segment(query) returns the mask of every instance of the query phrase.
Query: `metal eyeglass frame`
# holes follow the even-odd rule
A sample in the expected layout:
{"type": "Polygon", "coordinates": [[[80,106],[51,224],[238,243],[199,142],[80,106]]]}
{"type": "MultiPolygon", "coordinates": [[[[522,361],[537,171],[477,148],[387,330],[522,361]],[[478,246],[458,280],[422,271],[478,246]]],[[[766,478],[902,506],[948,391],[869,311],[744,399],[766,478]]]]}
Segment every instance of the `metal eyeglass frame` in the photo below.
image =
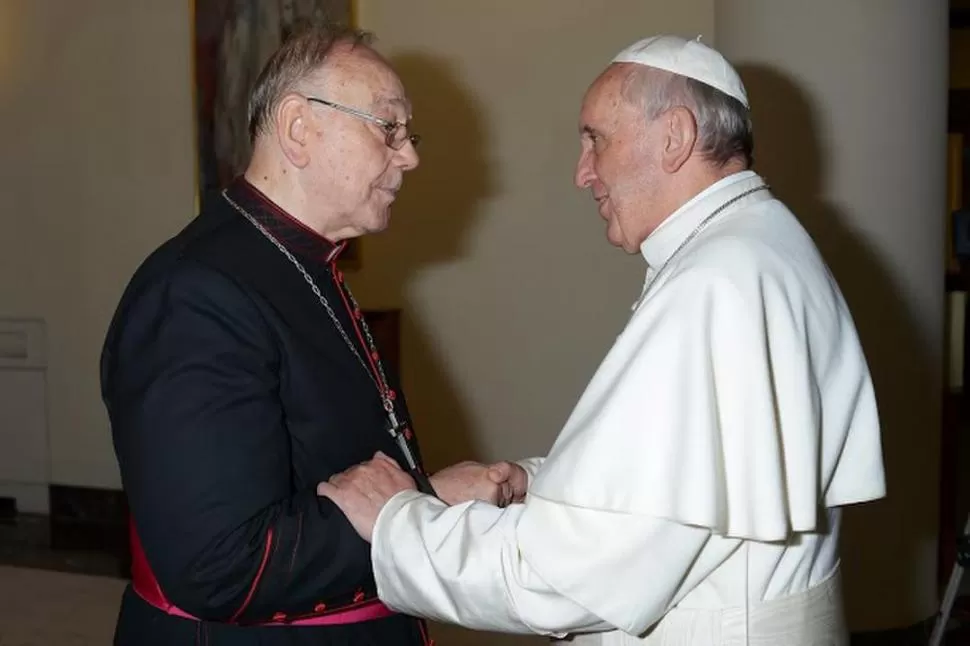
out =
{"type": "Polygon", "coordinates": [[[385,133],[385,144],[394,150],[401,150],[408,141],[416,148],[421,140],[420,134],[408,133],[409,124],[400,122],[392,122],[367,112],[323,99],[308,96],[306,101],[317,103],[373,123],[379,126],[385,133]],[[394,138],[401,127],[405,129],[406,136],[398,142],[394,138]]]}

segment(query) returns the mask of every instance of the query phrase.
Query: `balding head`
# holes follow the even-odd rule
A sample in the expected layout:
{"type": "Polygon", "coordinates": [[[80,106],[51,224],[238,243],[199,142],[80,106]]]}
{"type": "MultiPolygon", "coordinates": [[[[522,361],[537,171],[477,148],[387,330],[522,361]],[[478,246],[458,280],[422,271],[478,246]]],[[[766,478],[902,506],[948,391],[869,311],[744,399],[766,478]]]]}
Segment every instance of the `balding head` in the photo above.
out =
{"type": "Polygon", "coordinates": [[[722,167],[731,162],[741,162],[746,169],[753,164],[753,136],[749,110],[738,100],[700,81],[667,71],[647,66],[631,64],[617,64],[624,76],[622,95],[625,100],[638,107],[646,120],[653,120],[663,113],[677,106],[683,106],[690,110],[697,124],[698,152],[715,166],[722,167]]]}
{"type": "Polygon", "coordinates": [[[250,127],[255,151],[245,176],[286,211],[333,242],[382,230],[388,225],[389,210],[402,183],[404,172],[417,167],[416,136],[410,134],[411,106],[402,83],[390,64],[370,46],[370,36],[360,32],[313,30],[298,34],[286,42],[267,64],[252,94],[250,127]]]}
{"type": "Polygon", "coordinates": [[[319,79],[333,59],[359,48],[362,55],[377,55],[370,47],[373,37],[369,32],[339,27],[313,27],[296,34],[285,41],[266,63],[253,88],[249,102],[248,129],[251,142],[255,141],[259,135],[264,134],[272,127],[272,115],[282,99],[289,93],[301,90],[308,82],[319,79]]]}

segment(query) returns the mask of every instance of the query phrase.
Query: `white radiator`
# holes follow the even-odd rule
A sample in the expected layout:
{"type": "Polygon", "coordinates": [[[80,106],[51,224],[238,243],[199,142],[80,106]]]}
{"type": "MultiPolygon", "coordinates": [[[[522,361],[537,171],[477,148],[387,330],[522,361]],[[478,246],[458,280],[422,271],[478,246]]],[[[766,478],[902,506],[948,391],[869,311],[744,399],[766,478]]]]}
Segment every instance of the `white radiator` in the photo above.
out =
{"type": "Polygon", "coordinates": [[[20,512],[48,513],[48,486],[50,478],[46,380],[47,358],[46,329],[43,319],[0,319],[0,497],[14,497],[20,512]]]}

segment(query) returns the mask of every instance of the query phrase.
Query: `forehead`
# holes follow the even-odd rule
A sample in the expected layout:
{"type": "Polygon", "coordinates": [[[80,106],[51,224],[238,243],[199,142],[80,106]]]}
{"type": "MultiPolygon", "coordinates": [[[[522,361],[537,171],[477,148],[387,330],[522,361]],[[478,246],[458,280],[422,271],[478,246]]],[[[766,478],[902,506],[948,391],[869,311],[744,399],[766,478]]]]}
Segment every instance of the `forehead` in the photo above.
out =
{"type": "Polygon", "coordinates": [[[324,73],[324,78],[329,90],[336,98],[354,102],[361,107],[380,108],[395,110],[403,110],[410,115],[411,107],[401,80],[387,62],[376,53],[366,48],[357,47],[352,50],[339,51],[334,53],[324,73]]]}
{"type": "Polygon", "coordinates": [[[611,65],[591,84],[584,97],[582,104],[580,118],[580,129],[590,127],[598,129],[602,129],[614,123],[625,104],[622,94],[622,85],[629,72],[623,65],[611,65]]]}

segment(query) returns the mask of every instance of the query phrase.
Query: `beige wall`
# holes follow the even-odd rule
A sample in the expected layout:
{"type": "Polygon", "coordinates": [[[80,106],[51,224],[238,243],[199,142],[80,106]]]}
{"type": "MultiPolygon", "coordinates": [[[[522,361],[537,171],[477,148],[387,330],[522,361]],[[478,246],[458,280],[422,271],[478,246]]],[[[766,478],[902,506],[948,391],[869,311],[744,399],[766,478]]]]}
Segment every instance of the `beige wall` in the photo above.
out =
{"type": "Polygon", "coordinates": [[[3,0],[0,4],[0,112],[5,127],[0,169],[0,195],[4,196],[0,242],[0,317],[41,317],[47,320],[49,336],[48,393],[52,478],[60,483],[118,487],[119,480],[99,394],[97,363],[104,331],[124,283],[146,251],[191,218],[194,182],[190,71],[190,38],[187,3],[150,0],[3,0]]]}

